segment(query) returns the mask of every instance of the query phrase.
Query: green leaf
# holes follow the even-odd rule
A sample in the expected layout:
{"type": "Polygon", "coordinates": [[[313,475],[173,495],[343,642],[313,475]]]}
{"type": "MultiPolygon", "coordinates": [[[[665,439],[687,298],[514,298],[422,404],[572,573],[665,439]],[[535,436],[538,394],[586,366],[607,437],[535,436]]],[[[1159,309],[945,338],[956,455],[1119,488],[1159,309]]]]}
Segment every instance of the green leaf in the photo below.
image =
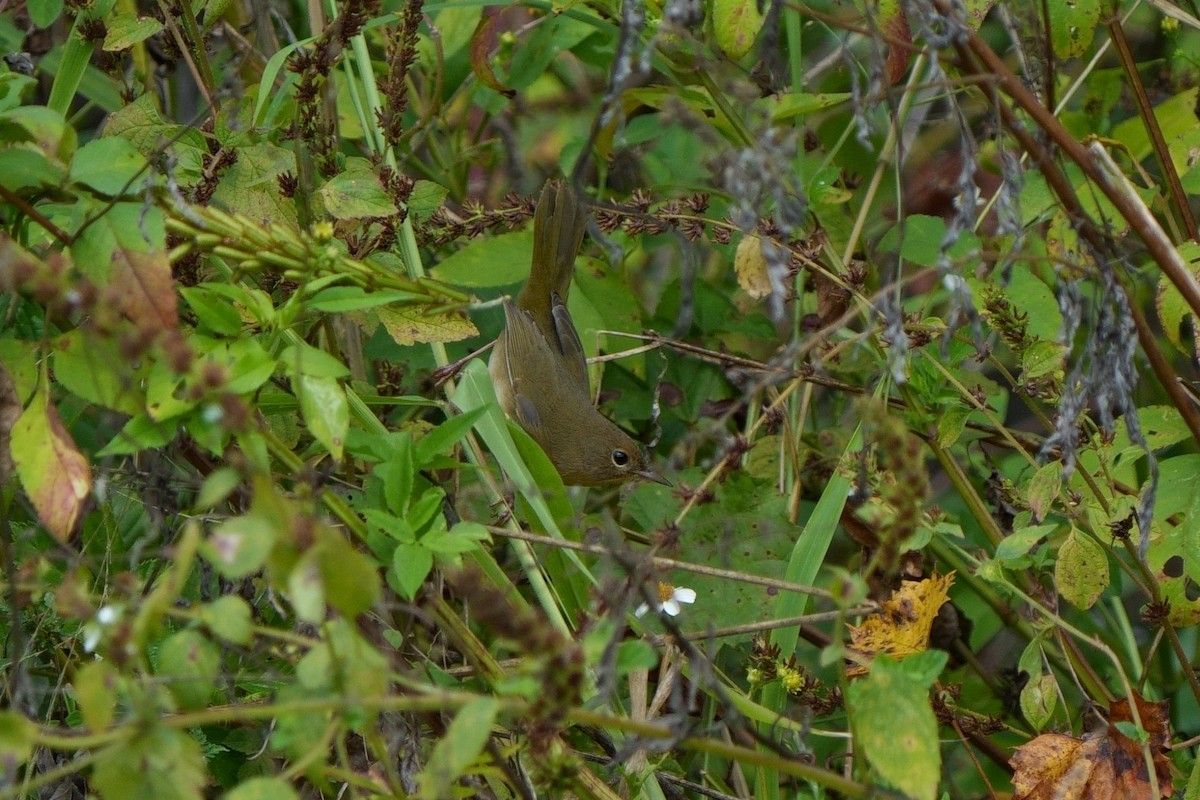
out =
{"type": "Polygon", "coordinates": [[[321,576],[327,602],[350,620],[373,607],[382,594],[375,562],[354,548],[337,532],[332,531],[326,541],[322,543],[320,555],[321,576]]]}
{"type": "Polygon", "coordinates": [[[97,221],[85,228],[71,247],[76,265],[106,291],[108,302],[114,303],[120,313],[140,329],[147,331],[171,330],[178,327],[177,295],[165,247],[165,220],[161,210],[140,202],[118,202],[107,206],[97,221]]]}
{"type": "Polygon", "coordinates": [[[219,467],[206,477],[196,497],[193,507],[195,511],[210,511],[219,503],[223,502],[241,483],[241,475],[230,467],[219,467]]]}
{"type": "Polygon", "coordinates": [[[49,159],[65,164],[70,161],[76,149],[77,137],[75,130],[67,124],[62,114],[43,106],[22,106],[0,114],[0,143],[29,143],[49,159]]]}
{"type": "Polygon", "coordinates": [[[499,712],[500,703],[494,698],[480,698],[470,702],[460,710],[435,747],[425,768],[419,775],[419,796],[428,800],[437,800],[451,796],[454,783],[461,777],[478,757],[492,734],[492,726],[499,712]]]}
{"type": "Polygon", "coordinates": [[[849,101],[852,97],[852,93],[840,92],[818,93],[791,92],[779,94],[769,105],[772,121],[779,122],[796,117],[803,117],[813,112],[833,107],[849,101]]]}
{"type": "Polygon", "coordinates": [[[1041,731],[1051,719],[1056,708],[1059,693],[1056,680],[1053,674],[1046,673],[1030,679],[1021,690],[1019,701],[1021,710],[1027,722],[1037,731],[1041,731]]]}
{"type": "Polygon", "coordinates": [[[486,412],[482,407],[471,411],[450,417],[444,422],[425,434],[416,444],[414,458],[417,467],[421,468],[430,463],[438,456],[447,453],[454,444],[464,438],[474,424],[486,412]]]}
{"type": "Polygon", "coordinates": [[[306,46],[314,41],[316,37],[310,37],[302,40],[290,43],[282,47],[269,58],[262,72],[255,96],[256,98],[252,118],[256,127],[264,123],[263,112],[267,104],[276,93],[275,88],[275,82],[278,75],[293,52],[299,48],[306,46]]]}
{"type": "Polygon", "coordinates": [[[76,17],[71,31],[62,49],[60,63],[46,104],[49,109],[63,116],[67,113],[87,70],[89,61],[94,51],[94,43],[85,40],[81,32],[81,26],[88,24],[94,18],[91,14],[81,13],[76,17]]]}
{"type": "Polygon", "coordinates": [[[847,686],[846,702],[854,734],[856,751],[862,753],[872,768],[886,783],[918,800],[933,800],[937,795],[941,764],[936,721],[928,697],[928,683],[908,673],[902,665],[885,656],[876,656],[867,676],[847,686]]]}
{"type": "Polygon", "coordinates": [[[28,96],[28,93],[32,92],[37,83],[36,79],[25,75],[9,72],[0,74],[0,112],[8,111],[22,105],[22,98],[28,96]]]}
{"type": "Polygon", "coordinates": [[[382,479],[384,487],[384,495],[388,510],[399,516],[405,516],[411,496],[416,470],[413,460],[411,436],[405,431],[395,435],[395,446],[387,461],[382,462],[375,467],[374,472],[382,479]]]}
{"type": "Polygon", "coordinates": [[[1200,600],[1195,597],[1195,586],[1200,583],[1200,492],[1193,492],[1187,511],[1181,524],[1168,528],[1166,534],[1151,541],[1147,557],[1148,565],[1155,574],[1161,587],[1163,602],[1169,605],[1171,622],[1180,627],[1189,627],[1200,623],[1200,600]]]}
{"type": "Polygon", "coordinates": [[[1159,450],[1190,439],[1191,434],[1178,409],[1169,405],[1152,405],[1138,408],[1137,414],[1144,438],[1151,450],[1159,450]]]}
{"type": "Polygon", "coordinates": [[[398,213],[398,209],[384,190],[377,174],[361,159],[348,159],[346,169],[333,177],[318,189],[317,194],[324,204],[327,212],[332,218],[341,220],[374,217],[392,216],[398,213]]]}
{"type": "Polygon", "coordinates": [[[220,361],[224,362],[230,372],[224,388],[231,393],[242,395],[251,393],[259,389],[273,374],[277,365],[276,359],[266,352],[256,339],[243,339],[230,344],[223,354],[215,350],[213,354],[220,361]]]}
{"type": "MultiPolygon", "coordinates": [[[[448,190],[440,184],[426,180],[416,180],[407,204],[409,218],[416,222],[424,221],[438,209],[442,206],[448,194],[448,190]]],[[[478,10],[463,9],[478,16],[478,10]]]]}
{"type": "Polygon", "coordinates": [[[183,630],[169,637],[158,649],[157,674],[166,679],[168,688],[183,710],[196,710],[207,705],[216,688],[216,679],[220,665],[220,656],[216,648],[205,636],[194,630],[183,630]]]}
{"type": "Polygon", "coordinates": [[[1060,594],[1069,602],[1078,608],[1086,610],[1094,604],[1109,584],[1109,567],[1106,554],[1102,546],[1089,536],[1072,527],[1070,534],[1060,549],[1055,564],[1055,584],[1060,594]]]}
{"type": "Polygon", "coordinates": [[[112,337],[98,336],[91,330],[75,329],[54,340],[54,374],[60,384],[79,398],[128,415],[138,414],[145,409],[145,396],[128,359],[121,357],[117,343],[112,337]]]}
{"type": "Polygon", "coordinates": [[[995,559],[1001,562],[1007,562],[1025,555],[1041,540],[1055,531],[1058,526],[1054,524],[1044,524],[1017,528],[1013,533],[1003,539],[996,548],[995,559]]]}
{"type": "Polygon", "coordinates": [[[624,675],[636,669],[652,669],[660,663],[660,657],[656,650],[648,642],[636,639],[623,641],[618,645],[616,663],[618,675],[624,675]]]}
{"type": "Polygon", "coordinates": [[[90,783],[105,800],[161,800],[166,797],[175,800],[200,800],[206,779],[203,754],[195,741],[187,733],[156,725],[136,728],[138,735],[130,740],[122,739],[101,753],[95,762],[90,783]]]}
{"type": "Polygon", "coordinates": [[[544,77],[550,69],[550,65],[561,52],[571,49],[597,31],[591,23],[562,14],[548,16],[532,33],[527,42],[514,50],[508,75],[507,86],[516,91],[522,91],[544,77]]]}
{"type": "Polygon", "coordinates": [[[345,438],[349,427],[349,405],[341,384],[335,378],[329,377],[300,375],[293,378],[293,386],[300,402],[301,412],[310,432],[329,452],[336,461],[342,458],[345,438]]]}
{"type": "Polygon", "coordinates": [[[144,413],[131,418],[119,432],[102,448],[96,453],[96,457],[130,454],[146,449],[161,447],[174,438],[179,429],[180,419],[176,418],[159,421],[144,413]]]}
{"type": "Polygon", "coordinates": [[[946,233],[946,224],[942,218],[923,215],[911,215],[904,219],[902,228],[898,232],[903,237],[899,249],[901,257],[916,264],[932,267],[937,265],[946,233]]]}
{"type": "Polygon", "coordinates": [[[527,230],[474,240],[465,247],[442,261],[430,270],[431,276],[446,283],[469,288],[489,288],[512,285],[528,277],[533,245],[532,231],[527,230]]]}
{"type": "Polygon", "coordinates": [[[937,433],[939,446],[947,449],[957,442],[965,428],[972,411],[971,407],[964,405],[956,405],[943,409],[937,420],[937,433]]]}
{"type": "Polygon", "coordinates": [[[276,777],[258,776],[239,783],[235,788],[224,795],[224,800],[298,800],[299,795],[287,781],[276,777]]]}
{"type": "Polygon", "coordinates": [[[433,567],[433,554],[428,548],[419,544],[400,543],[394,550],[391,570],[388,572],[389,584],[407,600],[413,599],[433,567]]]}
{"type": "Polygon", "coordinates": [[[70,180],[88,187],[104,195],[113,197],[126,193],[136,194],[142,192],[150,179],[146,158],[128,141],[119,137],[107,137],[89,142],[80,148],[73,159],[69,175],[70,180]]]}
{"type": "MultiPolygon", "coordinates": [[[[575,290],[569,298],[570,312],[588,358],[599,354],[600,349],[611,352],[637,344],[635,340],[613,335],[597,336],[600,330],[621,331],[640,335],[644,328],[639,300],[619,273],[606,268],[594,259],[581,259],[575,271],[575,290]]],[[[645,355],[639,354],[622,360],[622,367],[639,376],[645,376],[645,355]]],[[[602,365],[593,365],[590,369],[592,382],[599,382],[602,365]]]]}
{"type": "Polygon", "coordinates": [[[201,619],[213,634],[227,641],[241,645],[247,645],[251,642],[252,624],[251,609],[245,600],[238,596],[227,595],[205,605],[201,609],[201,619]]]}
{"type": "Polygon", "coordinates": [[[278,357],[279,362],[294,375],[300,375],[314,377],[337,378],[349,376],[350,372],[347,366],[340,360],[323,350],[301,342],[296,345],[285,348],[278,357]]]}
{"type": "Polygon", "coordinates": [[[1183,796],[1183,800],[1200,800],[1200,759],[1196,759],[1191,769],[1183,796]]]}
{"type": "Polygon", "coordinates": [[[713,0],[711,22],[718,46],[733,59],[739,59],[749,52],[763,24],[763,19],[757,0],[713,0]]]}
{"type": "Polygon", "coordinates": [[[1026,719],[1035,730],[1042,730],[1053,715],[1056,706],[1058,693],[1055,677],[1044,669],[1043,638],[1039,637],[1029,642],[1022,653],[1017,666],[1018,672],[1026,677],[1026,682],[1020,693],[1019,701],[1022,712],[1026,719]]]}
{"type": "Polygon", "coordinates": [[[17,767],[27,762],[32,754],[35,737],[37,730],[36,725],[19,713],[7,711],[0,711],[0,767],[4,767],[1,773],[10,778],[18,774],[17,767]]]}
{"type": "Polygon", "coordinates": [[[0,170],[5,177],[5,186],[15,193],[30,189],[46,188],[59,186],[66,182],[66,170],[60,162],[51,159],[30,145],[19,144],[0,151],[0,170]]]}
{"type": "Polygon", "coordinates": [[[1051,42],[1057,57],[1061,59],[1075,58],[1083,55],[1091,44],[1102,10],[1101,0],[1048,0],[1047,5],[1051,35],[1051,42]]]}
{"type": "Polygon", "coordinates": [[[130,12],[118,14],[107,22],[107,30],[102,48],[105,52],[114,52],[126,49],[155,35],[163,30],[164,26],[162,22],[151,17],[141,16],[130,12]]]}
{"type": "Polygon", "coordinates": [[[121,677],[115,666],[109,661],[98,660],[85,663],[77,669],[71,681],[75,700],[78,704],[85,724],[94,732],[102,731],[111,724],[115,717],[115,710],[119,699],[118,690],[121,684],[121,677]]]}
{"type": "MultiPolygon", "coordinates": [[[[311,752],[321,744],[322,737],[328,726],[330,712],[323,710],[289,710],[289,702],[303,703],[312,699],[314,695],[313,689],[301,683],[291,683],[278,690],[276,702],[283,708],[275,719],[275,726],[271,733],[271,746],[281,750],[292,759],[298,759],[311,752]]],[[[301,661],[301,665],[325,647],[313,648],[301,661]]]]}
{"type": "Polygon", "coordinates": [[[61,14],[63,7],[63,0],[31,0],[27,4],[30,20],[36,28],[47,29],[56,21],[61,14]]]}
{"type": "Polygon", "coordinates": [[[1063,345],[1056,341],[1043,340],[1032,343],[1022,355],[1022,380],[1028,381],[1054,372],[1062,369],[1065,352],[1063,345]]]}
{"type": "MultiPolygon", "coordinates": [[[[688,534],[679,541],[678,558],[691,563],[716,564],[763,578],[782,579],[788,558],[795,546],[796,532],[787,515],[787,498],[780,496],[771,480],[753,479],[745,475],[732,475],[716,491],[715,502],[694,508],[689,518],[688,534]]],[[[689,622],[701,628],[722,628],[744,625],[758,618],[762,609],[777,601],[778,593],[762,585],[697,574],[662,577],[695,590],[704,601],[688,608],[689,622]]],[[[665,486],[661,496],[656,489],[650,495],[655,498],[670,498],[670,489],[665,486]]],[[[730,638],[731,643],[749,641],[751,634],[730,638]]],[[[658,499],[654,505],[670,510],[673,505],[658,499]]],[[[686,473],[681,479],[690,481],[686,473]]]]}
{"type": "Polygon", "coordinates": [[[231,212],[244,215],[265,224],[273,222],[292,230],[299,230],[295,200],[283,197],[279,184],[279,176],[286,172],[297,174],[296,160],[293,151],[270,144],[251,144],[238,148],[238,160],[224,172],[213,196],[213,201],[231,212]]]}
{"type": "Polygon", "coordinates": [[[458,522],[450,531],[432,531],[421,538],[420,545],[426,547],[434,553],[445,554],[459,554],[479,548],[481,542],[490,541],[490,535],[485,527],[476,522],[458,522]]]}
{"type": "Polygon", "coordinates": [[[325,313],[344,313],[411,301],[416,295],[412,292],[399,290],[369,291],[357,286],[333,286],[317,292],[304,303],[309,309],[325,313]]]}
{"type": "Polygon", "coordinates": [[[11,338],[0,338],[0,362],[12,382],[16,395],[16,401],[23,405],[31,398],[37,387],[38,377],[38,369],[37,362],[40,357],[38,350],[28,342],[11,338]]]}
{"type": "MultiPolygon", "coordinates": [[[[479,335],[478,330],[467,316],[457,311],[431,312],[427,309],[417,305],[393,305],[374,309],[373,315],[397,344],[404,347],[435,342],[453,342],[479,335]]],[[[364,325],[369,329],[375,326],[364,325]]]]}
{"type": "Polygon", "coordinates": [[[1033,515],[1033,521],[1041,523],[1057,498],[1061,488],[1063,473],[1063,465],[1061,461],[1051,461],[1037,470],[1030,482],[1027,493],[1027,500],[1033,515]]]}
{"type": "Polygon", "coordinates": [[[172,169],[174,177],[181,183],[189,183],[199,179],[202,168],[202,158],[209,153],[200,129],[165,122],[154,102],[154,93],[146,92],[127,104],[118,104],[118,109],[108,117],[103,130],[104,138],[118,138],[131,142],[144,157],[163,155],[163,147],[174,162],[172,169]]]}
{"type": "Polygon", "coordinates": [[[1195,348],[1192,342],[1185,343],[1182,336],[1182,328],[1184,323],[1193,313],[1182,294],[1165,275],[1160,278],[1158,290],[1155,297],[1156,309],[1165,335],[1180,353],[1188,356],[1195,348]]]}
{"type": "Polygon", "coordinates": [[[253,513],[224,521],[215,528],[201,547],[201,553],[225,577],[232,580],[238,580],[257,571],[262,567],[275,544],[277,534],[275,521],[270,520],[265,514],[253,513]]]}
{"type": "Polygon", "coordinates": [[[321,558],[322,554],[318,548],[313,548],[302,555],[287,574],[287,595],[295,610],[296,614],[301,620],[314,624],[320,623],[325,618],[326,604],[325,586],[322,579],[321,558]]]}
{"type": "Polygon", "coordinates": [[[202,285],[192,287],[182,286],[179,290],[185,301],[192,310],[201,326],[205,327],[215,333],[227,336],[239,336],[242,330],[243,322],[241,315],[228,299],[202,285]]]}

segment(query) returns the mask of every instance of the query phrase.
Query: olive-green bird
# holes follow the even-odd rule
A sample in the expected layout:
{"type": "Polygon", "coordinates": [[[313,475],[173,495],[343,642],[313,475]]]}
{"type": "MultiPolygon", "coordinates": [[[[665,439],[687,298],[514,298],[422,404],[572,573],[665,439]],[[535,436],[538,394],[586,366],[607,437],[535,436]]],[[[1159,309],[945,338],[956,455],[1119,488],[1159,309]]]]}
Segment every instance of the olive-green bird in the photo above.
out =
{"type": "Polygon", "coordinates": [[[568,184],[547,183],[537,205],[534,221],[534,246],[530,277],[514,302],[504,300],[506,327],[497,341],[488,366],[502,407],[544,450],[567,485],[591,486],[622,483],[632,479],[643,479],[671,485],[649,467],[645,451],[627,434],[592,405],[584,351],[566,305],[576,257],[586,229],[586,213],[568,184]]]}

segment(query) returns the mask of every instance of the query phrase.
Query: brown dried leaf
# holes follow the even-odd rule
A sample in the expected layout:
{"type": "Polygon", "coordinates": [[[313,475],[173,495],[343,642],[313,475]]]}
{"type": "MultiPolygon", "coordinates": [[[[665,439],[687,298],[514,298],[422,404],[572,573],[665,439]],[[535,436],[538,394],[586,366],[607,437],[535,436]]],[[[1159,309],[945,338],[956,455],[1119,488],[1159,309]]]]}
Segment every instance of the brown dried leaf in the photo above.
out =
{"type": "Polygon", "coordinates": [[[54,406],[50,405],[44,383],[11,430],[11,449],[17,472],[26,493],[48,531],[60,541],[68,541],[74,533],[81,519],[91,492],[91,478],[89,465],[77,448],[54,406]]]}
{"type": "Polygon", "coordinates": [[[885,18],[881,20],[884,35],[889,43],[886,62],[889,85],[894,86],[900,82],[908,68],[911,58],[912,48],[907,45],[912,45],[911,32],[904,11],[898,4],[883,3],[880,9],[887,9],[885,18]]]}
{"type": "Polygon", "coordinates": [[[178,327],[178,314],[177,299],[168,259],[164,251],[145,252],[119,246],[113,256],[108,290],[118,299],[120,311],[139,329],[157,331],[170,330],[178,327]]]}
{"type": "Polygon", "coordinates": [[[502,84],[493,71],[489,56],[496,38],[495,31],[496,23],[499,18],[496,13],[484,12],[470,40],[469,57],[472,70],[478,79],[486,86],[507,97],[512,97],[517,93],[502,84]]]}
{"type": "Polygon", "coordinates": [[[848,309],[852,294],[844,285],[822,271],[813,270],[813,281],[816,291],[818,303],[817,313],[822,326],[827,326],[839,319],[848,309]]]}
{"type": "MultiPolygon", "coordinates": [[[[1128,700],[1117,700],[1109,708],[1109,724],[1079,739],[1059,734],[1045,734],[1016,749],[1010,764],[1014,769],[1014,800],[1050,800],[1054,798],[1077,798],[1081,800],[1106,800],[1119,797],[1125,800],[1153,800],[1142,745],[1121,733],[1116,723],[1132,722],[1128,700]]],[[[1151,703],[1134,696],[1142,728],[1148,733],[1160,799],[1173,795],[1169,761],[1165,754],[1170,735],[1166,702],[1151,703]]]]}

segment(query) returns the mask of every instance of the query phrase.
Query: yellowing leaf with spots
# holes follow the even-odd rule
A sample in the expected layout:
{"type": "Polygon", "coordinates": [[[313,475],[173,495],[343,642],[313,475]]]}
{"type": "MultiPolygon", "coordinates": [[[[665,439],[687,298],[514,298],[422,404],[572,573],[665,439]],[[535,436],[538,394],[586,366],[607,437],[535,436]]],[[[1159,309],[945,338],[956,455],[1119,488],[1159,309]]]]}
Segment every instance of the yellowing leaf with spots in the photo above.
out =
{"type": "MultiPolygon", "coordinates": [[[[948,590],[953,582],[954,572],[942,576],[934,575],[922,581],[904,581],[901,587],[884,603],[879,611],[867,617],[860,626],[850,626],[851,648],[869,658],[881,653],[901,659],[927,650],[931,627],[941,607],[948,599],[948,590]]],[[[863,675],[867,670],[863,667],[854,667],[847,672],[851,675],[863,675]]]]}

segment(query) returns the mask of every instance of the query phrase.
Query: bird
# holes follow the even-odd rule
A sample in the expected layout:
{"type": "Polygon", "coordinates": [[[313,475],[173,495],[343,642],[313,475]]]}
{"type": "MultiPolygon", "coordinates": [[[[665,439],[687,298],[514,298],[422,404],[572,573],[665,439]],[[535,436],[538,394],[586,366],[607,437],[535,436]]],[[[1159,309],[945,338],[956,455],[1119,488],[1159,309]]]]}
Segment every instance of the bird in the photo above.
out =
{"type": "Polygon", "coordinates": [[[597,486],[621,484],[631,480],[647,480],[670,486],[669,482],[651,468],[646,453],[632,437],[605,416],[592,404],[585,354],[566,304],[577,255],[586,229],[586,212],[569,185],[550,181],[543,189],[534,215],[534,243],[530,275],[514,302],[504,299],[505,328],[497,340],[489,362],[489,371],[502,408],[545,452],[566,485],[597,486]]]}

